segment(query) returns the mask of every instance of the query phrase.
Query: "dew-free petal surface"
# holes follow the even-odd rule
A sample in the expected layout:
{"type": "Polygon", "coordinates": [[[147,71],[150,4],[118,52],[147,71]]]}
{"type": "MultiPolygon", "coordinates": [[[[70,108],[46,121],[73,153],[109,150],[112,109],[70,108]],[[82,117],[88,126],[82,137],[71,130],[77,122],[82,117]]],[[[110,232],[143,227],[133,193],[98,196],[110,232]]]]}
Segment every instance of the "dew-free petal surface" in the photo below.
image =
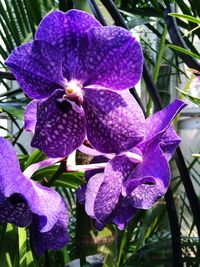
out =
{"type": "Polygon", "coordinates": [[[145,136],[144,141],[150,141],[160,137],[164,134],[169,127],[175,117],[187,104],[182,101],[178,99],[175,99],[174,101],[163,109],[161,111],[157,112],[148,118],[147,117],[146,124],[146,132],[145,136]]]}
{"type": "Polygon", "coordinates": [[[56,90],[49,98],[45,100],[38,104],[37,121],[35,132],[31,145],[38,148],[44,152],[48,157],[64,157],[68,155],[81,145],[84,139],[85,135],[85,117],[83,109],[74,103],[67,100],[63,98],[64,91],[60,90],[56,90]]]}
{"type": "Polygon", "coordinates": [[[50,44],[44,41],[37,41],[30,42],[24,45],[18,47],[12,52],[8,58],[5,63],[12,71],[23,90],[30,98],[41,99],[48,97],[56,88],[61,87],[65,83],[64,79],[62,75],[62,58],[60,53],[58,49],[50,44]]]}
{"type": "Polygon", "coordinates": [[[170,173],[170,169],[167,161],[162,151],[157,142],[152,142],[149,146],[143,158],[143,162],[137,165],[129,178],[126,182],[126,190],[127,194],[132,196],[132,203],[135,208],[139,208],[146,209],[151,208],[154,203],[161,197],[165,194],[169,185],[171,176],[170,173]],[[143,183],[138,185],[134,183],[135,178],[136,181],[141,179],[143,183]]]}
{"type": "Polygon", "coordinates": [[[88,74],[88,79],[85,85],[99,85],[108,88],[118,90],[127,89],[132,87],[140,80],[142,72],[143,61],[143,57],[141,47],[135,38],[131,34],[129,31],[124,29],[120,27],[112,26],[106,26],[104,27],[95,27],[91,29],[87,32],[85,36],[84,45],[82,53],[83,54],[82,59],[85,69],[88,74]]]}
{"type": "Polygon", "coordinates": [[[6,197],[2,203],[0,203],[0,223],[12,223],[20,227],[24,227],[29,225],[31,223],[32,219],[32,212],[29,207],[26,201],[18,194],[13,194],[12,196],[6,199],[6,197]]]}
{"type": "MultiPolygon", "coordinates": [[[[45,218],[45,222],[40,231],[43,232],[50,230],[54,226],[58,219],[58,215],[62,210],[62,200],[59,194],[55,191],[53,189],[44,187],[40,184],[24,176],[21,172],[19,168],[19,163],[13,148],[11,144],[5,139],[0,137],[0,192],[3,196],[9,200],[10,197],[15,194],[19,194],[27,203],[31,211],[36,214],[45,218]]],[[[23,215],[22,217],[22,223],[24,220],[23,215]]]]}
{"type": "Polygon", "coordinates": [[[30,132],[34,133],[37,120],[37,105],[38,101],[36,100],[34,100],[30,102],[26,107],[26,109],[24,115],[24,130],[27,131],[32,131],[30,132]]]}
{"type": "Polygon", "coordinates": [[[88,182],[87,185],[85,193],[85,210],[89,217],[90,216],[91,218],[95,218],[94,207],[96,197],[98,193],[99,189],[101,185],[104,180],[104,173],[98,173],[91,177],[88,182]]]}
{"type": "Polygon", "coordinates": [[[116,209],[121,193],[123,181],[128,177],[135,166],[135,164],[130,161],[129,161],[127,157],[122,155],[123,156],[117,156],[110,160],[107,165],[104,172],[104,178],[103,182],[100,187],[97,194],[94,205],[94,213],[96,220],[102,223],[108,219],[112,214],[112,212],[116,209]]]}
{"type": "Polygon", "coordinates": [[[85,71],[85,67],[82,62],[80,54],[81,50],[81,46],[84,46],[83,36],[85,35],[86,31],[93,27],[101,27],[101,25],[94,17],[87,13],[82,11],[76,10],[71,10],[66,13],[59,11],[55,11],[51,13],[42,20],[37,30],[35,37],[37,39],[44,40],[58,47],[62,55],[63,59],[63,74],[68,80],[75,79],[81,80],[85,81],[87,74],[85,71]]]}
{"type": "Polygon", "coordinates": [[[143,139],[145,128],[145,120],[144,116],[140,107],[136,101],[129,92],[122,92],[120,93],[109,90],[101,89],[88,88],[84,88],[84,100],[83,107],[85,111],[86,115],[86,127],[87,135],[88,139],[94,148],[99,151],[103,153],[118,153],[129,149],[133,147],[143,139]]]}
{"type": "Polygon", "coordinates": [[[67,232],[68,220],[68,212],[64,202],[62,202],[62,207],[61,211],[58,215],[58,219],[56,223],[51,230],[41,233],[38,228],[39,220],[40,218],[36,215],[34,216],[31,228],[31,240],[33,247],[34,250],[37,256],[41,256],[46,250],[51,249],[55,250],[57,249],[61,249],[65,244],[69,242],[69,237],[67,232]]]}
{"type": "Polygon", "coordinates": [[[179,145],[181,141],[181,139],[176,132],[173,126],[171,124],[170,126],[167,130],[162,136],[160,139],[160,146],[164,154],[166,159],[169,161],[177,148],[179,145]]]}
{"type": "Polygon", "coordinates": [[[127,197],[121,200],[118,208],[112,221],[120,230],[124,230],[128,223],[134,216],[137,210],[132,204],[130,199],[127,197]]]}

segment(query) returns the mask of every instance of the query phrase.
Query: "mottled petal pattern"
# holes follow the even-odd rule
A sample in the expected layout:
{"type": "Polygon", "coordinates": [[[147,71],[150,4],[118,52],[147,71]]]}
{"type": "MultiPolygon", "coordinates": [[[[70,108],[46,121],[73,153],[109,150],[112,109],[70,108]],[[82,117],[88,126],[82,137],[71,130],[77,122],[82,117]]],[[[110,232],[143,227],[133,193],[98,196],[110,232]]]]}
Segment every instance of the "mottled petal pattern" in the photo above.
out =
{"type": "Polygon", "coordinates": [[[121,230],[124,230],[128,223],[134,216],[137,210],[132,204],[131,198],[127,197],[122,199],[121,201],[113,219],[112,218],[112,222],[121,230]]]}
{"type": "Polygon", "coordinates": [[[138,164],[127,181],[126,184],[126,188],[127,194],[132,196],[132,203],[135,208],[139,208],[146,209],[150,208],[159,198],[165,194],[169,185],[170,181],[170,171],[168,163],[163,154],[157,142],[155,142],[150,144],[144,156],[142,163],[138,164]],[[139,183],[140,178],[143,183],[139,183]],[[132,181],[137,180],[135,184],[132,181]],[[138,181],[138,186],[136,185],[138,181]]]}
{"type": "Polygon", "coordinates": [[[31,223],[32,219],[32,212],[29,207],[26,201],[18,194],[13,194],[12,196],[6,199],[6,197],[2,203],[0,203],[0,223],[12,223],[20,227],[24,227],[29,225],[31,223]]]}
{"type": "Polygon", "coordinates": [[[48,97],[56,88],[61,87],[66,83],[62,75],[62,57],[57,48],[46,42],[42,41],[34,41],[18,47],[11,53],[5,63],[11,70],[15,76],[20,85],[24,91],[30,98],[41,99],[48,97]]]}
{"type": "Polygon", "coordinates": [[[88,139],[94,148],[103,153],[119,153],[122,151],[130,149],[142,140],[144,135],[145,127],[145,119],[141,109],[135,99],[131,96],[129,92],[123,92],[119,93],[109,90],[88,88],[84,88],[84,101],[83,105],[86,115],[86,125],[87,135],[88,139]]]}
{"type": "Polygon", "coordinates": [[[58,219],[58,214],[62,209],[62,200],[60,196],[57,192],[52,189],[44,187],[38,183],[26,177],[21,173],[16,155],[11,144],[4,138],[0,138],[0,191],[2,195],[6,198],[10,197],[14,194],[19,194],[27,202],[29,207],[32,212],[38,215],[46,218],[45,223],[40,230],[42,232],[48,231],[54,226],[58,219]]]}
{"type": "MultiPolygon", "coordinates": [[[[102,168],[98,168],[100,169],[87,170],[85,173],[85,177],[87,181],[93,176],[98,173],[103,173],[104,169],[102,168]]],[[[110,161],[108,160],[109,159],[101,155],[99,156],[97,156],[93,157],[93,158],[90,162],[90,164],[98,163],[102,163],[110,161]]]]}
{"type": "Polygon", "coordinates": [[[102,222],[106,221],[111,215],[118,205],[118,203],[120,196],[122,188],[122,185],[125,179],[130,175],[133,170],[135,166],[135,164],[130,161],[129,161],[127,157],[122,155],[123,156],[117,156],[110,160],[107,165],[104,172],[104,178],[103,182],[100,187],[97,194],[94,205],[94,214],[97,221],[102,222]]]}
{"type": "Polygon", "coordinates": [[[162,136],[160,139],[160,146],[164,154],[165,158],[169,161],[174,153],[176,149],[179,145],[181,141],[181,139],[177,134],[173,126],[171,124],[170,126],[167,130],[162,136]]]}
{"type": "Polygon", "coordinates": [[[38,101],[36,100],[31,101],[27,106],[24,114],[24,130],[28,131],[32,131],[30,132],[34,133],[37,119],[37,107],[38,101]]]}
{"type": "Polygon", "coordinates": [[[42,20],[37,30],[35,38],[38,39],[47,41],[53,45],[57,46],[61,52],[63,59],[63,74],[68,80],[75,79],[81,80],[85,80],[87,76],[83,63],[80,58],[81,46],[82,45],[84,46],[83,36],[85,35],[86,31],[93,27],[101,27],[101,24],[92,16],[87,13],[77,10],[71,10],[66,13],[55,11],[51,13],[42,20]]]}
{"type": "Polygon", "coordinates": [[[62,209],[61,211],[58,215],[58,219],[56,223],[51,230],[42,233],[39,231],[40,219],[37,215],[34,216],[31,229],[31,240],[33,247],[34,250],[37,256],[41,256],[46,250],[50,249],[54,249],[54,250],[62,248],[65,244],[69,242],[69,237],[67,232],[68,218],[68,212],[64,202],[62,202],[62,209]]]}
{"type": "Polygon", "coordinates": [[[94,207],[96,197],[98,193],[99,189],[101,185],[104,180],[104,173],[98,173],[90,178],[87,184],[87,187],[85,193],[85,210],[89,217],[90,216],[91,218],[95,218],[94,207]]]}
{"type": "Polygon", "coordinates": [[[130,32],[122,28],[114,26],[108,26],[106,27],[95,27],[91,29],[86,33],[84,43],[82,60],[84,64],[86,72],[88,73],[88,79],[85,85],[99,85],[111,89],[119,90],[131,88],[140,80],[142,72],[143,61],[143,57],[141,47],[134,37],[132,36],[130,32]]]}
{"type": "Polygon", "coordinates": [[[84,139],[85,135],[85,118],[83,109],[74,103],[67,100],[63,98],[64,91],[60,90],[56,90],[49,98],[38,104],[37,118],[37,122],[34,136],[31,145],[40,149],[49,157],[64,157],[68,155],[81,145],[84,139]]]}
{"type": "Polygon", "coordinates": [[[147,117],[146,124],[146,132],[145,136],[144,141],[149,141],[153,139],[155,139],[162,136],[162,135],[169,127],[173,120],[179,111],[180,112],[187,104],[182,101],[178,99],[176,99],[169,105],[163,109],[161,111],[157,112],[148,118],[147,117]]]}

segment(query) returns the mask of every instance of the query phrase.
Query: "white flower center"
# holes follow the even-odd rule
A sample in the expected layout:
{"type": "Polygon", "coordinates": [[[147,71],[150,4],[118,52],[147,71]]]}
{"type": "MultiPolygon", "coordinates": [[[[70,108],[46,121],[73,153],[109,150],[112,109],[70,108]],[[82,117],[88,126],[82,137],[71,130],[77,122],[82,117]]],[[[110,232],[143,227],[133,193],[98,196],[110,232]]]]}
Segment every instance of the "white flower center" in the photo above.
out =
{"type": "Polygon", "coordinates": [[[78,104],[82,104],[83,102],[83,98],[82,85],[76,80],[71,80],[68,84],[66,88],[65,89],[66,98],[77,103],[78,104]]]}

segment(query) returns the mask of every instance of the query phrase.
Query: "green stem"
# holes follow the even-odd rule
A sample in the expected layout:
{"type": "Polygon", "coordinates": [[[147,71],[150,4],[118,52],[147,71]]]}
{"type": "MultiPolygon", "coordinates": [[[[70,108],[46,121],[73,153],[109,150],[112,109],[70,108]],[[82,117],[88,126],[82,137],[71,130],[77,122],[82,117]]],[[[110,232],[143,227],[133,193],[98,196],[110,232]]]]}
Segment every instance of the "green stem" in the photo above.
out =
{"type": "MultiPolygon", "coordinates": [[[[159,52],[157,56],[156,63],[153,75],[153,79],[155,83],[157,82],[160,68],[162,61],[162,59],[165,47],[165,43],[167,31],[167,27],[165,24],[164,27],[161,39],[160,48],[159,52]]],[[[150,96],[147,106],[147,116],[149,116],[151,112],[152,105],[153,103],[151,98],[150,96]]]]}
{"type": "Polygon", "coordinates": [[[52,186],[53,184],[56,180],[62,173],[66,171],[66,161],[61,161],[60,164],[59,168],[57,170],[53,175],[48,183],[48,186],[52,186]]]}
{"type": "Polygon", "coordinates": [[[116,265],[118,267],[120,267],[120,264],[123,252],[124,252],[124,248],[126,244],[127,238],[127,231],[125,230],[120,232],[119,231],[119,236],[118,240],[122,241],[120,243],[120,244],[118,252],[118,255],[116,265]]]}

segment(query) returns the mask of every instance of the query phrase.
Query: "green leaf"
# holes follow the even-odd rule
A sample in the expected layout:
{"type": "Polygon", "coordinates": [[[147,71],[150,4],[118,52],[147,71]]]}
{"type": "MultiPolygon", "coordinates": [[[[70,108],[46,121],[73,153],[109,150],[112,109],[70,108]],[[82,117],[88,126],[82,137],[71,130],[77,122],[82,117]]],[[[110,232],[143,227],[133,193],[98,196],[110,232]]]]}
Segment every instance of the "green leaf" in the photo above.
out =
{"type": "Polygon", "coordinates": [[[181,48],[181,47],[169,44],[167,46],[170,48],[182,53],[186,54],[192,57],[196,58],[200,60],[200,55],[198,55],[184,48],[181,48]]]}
{"type": "Polygon", "coordinates": [[[0,103],[0,108],[4,111],[8,113],[14,117],[18,119],[23,120],[24,116],[24,109],[19,105],[15,103],[0,103]]]}
{"type": "Polygon", "coordinates": [[[181,90],[177,88],[178,90],[179,91],[180,91],[182,95],[183,95],[191,101],[196,104],[200,106],[200,98],[192,96],[182,90],[181,90]]]}
{"type": "Polygon", "coordinates": [[[174,13],[168,13],[169,16],[178,17],[176,18],[185,19],[188,21],[194,22],[195,23],[200,24],[200,19],[194,17],[189,15],[174,13]]]}
{"type": "Polygon", "coordinates": [[[5,267],[19,267],[19,263],[18,236],[18,231],[16,226],[9,224],[5,224],[1,226],[0,227],[0,240],[1,244],[0,249],[0,266],[5,267]]]}
{"type": "MultiPolygon", "coordinates": [[[[59,175],[53,185],[56,186],[58,186],[66,188],[77,189],[80,185],[84,184],[84,182],[83,173],[77,172],[66,172],[59,175]]],[[[50,166],[45,168],[40,169],[36,172],[33,174],[32,179],[39,181],[40,181],[44,178],[46,178],[48,180],[50,180],[52,176],[57,170],[59,166],[55,165],[54,166],[50,166]]]]}
{"type": "Polygon", "coordinates": [[[44,153],[37,149],[35,149],[28,159],[26,163],[25,164],[25,168],[29,167],[30,165],[36,163],[45,159],[46,158],[44,154],[44,153]]]}

